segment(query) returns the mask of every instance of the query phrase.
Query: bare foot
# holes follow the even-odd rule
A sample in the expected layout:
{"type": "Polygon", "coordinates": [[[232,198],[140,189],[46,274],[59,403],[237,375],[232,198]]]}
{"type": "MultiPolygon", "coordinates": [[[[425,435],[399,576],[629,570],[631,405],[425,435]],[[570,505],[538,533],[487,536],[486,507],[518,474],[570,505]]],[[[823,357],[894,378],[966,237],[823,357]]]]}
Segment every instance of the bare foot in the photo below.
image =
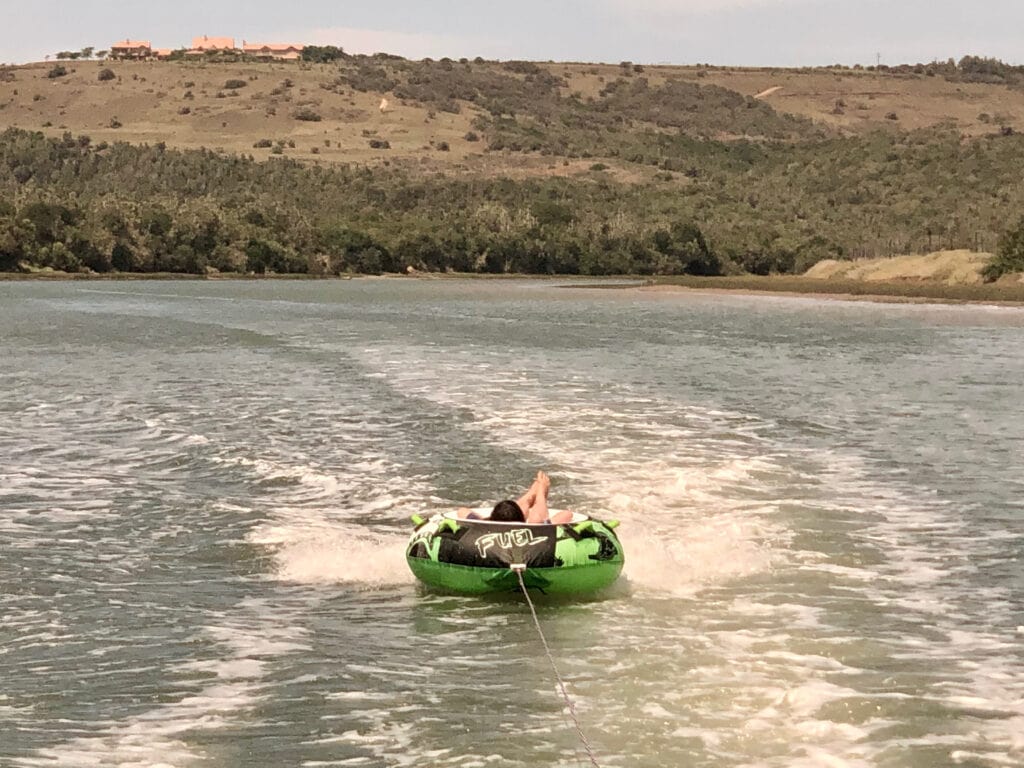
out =
{"type": "Polygon", "coordinates": [[[543,471],[538,471],[534,484],[538,485],[543,495],[546,497],[550,489],[551,481],[548,475],[543,471]]]}
{"type": "Polygon", "coordinates": [[[563,510],[549,516],[550,523],[557,525],[564,525],[572,522],[573,518],[573,513],[568,510],[563,510]]]}

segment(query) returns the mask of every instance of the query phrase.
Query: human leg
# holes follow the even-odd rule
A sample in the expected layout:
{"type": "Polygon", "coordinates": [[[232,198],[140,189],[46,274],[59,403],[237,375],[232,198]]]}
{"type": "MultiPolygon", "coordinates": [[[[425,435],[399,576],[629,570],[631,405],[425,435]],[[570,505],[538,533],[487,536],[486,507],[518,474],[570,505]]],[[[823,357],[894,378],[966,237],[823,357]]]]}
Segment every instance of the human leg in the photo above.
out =
{"type": "Polygon", "coordinates": [[[548,521],[548,496],[551,482],[549,477],[544,471],[539,471],[527,495],[532,494],[532,501],[528,507],[524,506],[523,508],[527,523],[542,523],[548,521]]]}

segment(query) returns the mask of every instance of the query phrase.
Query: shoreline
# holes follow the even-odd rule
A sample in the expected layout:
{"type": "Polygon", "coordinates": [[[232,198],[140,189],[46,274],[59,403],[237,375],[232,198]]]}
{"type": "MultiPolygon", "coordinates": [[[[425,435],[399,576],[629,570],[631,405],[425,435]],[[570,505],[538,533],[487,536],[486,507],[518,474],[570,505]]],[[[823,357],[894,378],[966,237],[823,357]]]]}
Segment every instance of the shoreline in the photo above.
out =
{"type": "Polygon", "coordinates": [[[557,280],[564,279],[621,280],[642,281],[643,277],[559,275],[546,274],[425,272],[405,273],[351,273],[339,274],[277,273],[231,273],[201,274],[169,272],[138,273],[132,272],[92,272],[74,273],[55,271],[25,272],[0,272],[0,282],[19,282],[28,281],[51,282],[76,281],[206,281],[258,281],[263,280],[332,281],[400,279],[419,280],[447,280],[456,279],[479,280],[505,280],[516,279],[557,280]]]}
{"type": "Polygon", "coordinates": [[[504,274],[474,273],[389,273],[381,275],[344,274],[338,275],[221,273],[210,275],[178,273],[72,273],[52,272],[0,272],[0,283],[86,281],[110,282],[167,281],[334,281],[403,279],[408,280],[499,280],[520,279],[568,281],[567,288],[635,291],[639,293],[652,293],[751,296],[760,295],[899,304],[991,305],[1024,308],[1024,280],[1015,283],[949,284],[936,281],[870,281],[811,278],[800,276],[748,276],[714,277],[681,276],[656,278],[630,275],[604,276],[504,274]]]}
{"type": "Polygon", "coordinates": [[[808,298],[881,303],[1024,306],[1024,282],[968,283],[951,283],[929,280],[857,280],[837,278],[810,278],[803,276],[772,275],[760,276],[699,277],[691,276],[648,279],[647,284],[636,289],[643,292],[682,292],[691,291],[713,294],[795,296],[808,298]]]}
{"type": "Polygon", "coordinates": [[[889,304],[985,305],[1015,307],[1024,308],[1024,298],[962,298],[870,293],[853,293],[838,291],[787,290],[764,288],[694,287],[679,285],[645,285],[643,286],[620,286],[624,289],[630,289],[643,293],[652,293],[714,295],[791,297],[824,300],[862,302],[889,304]]]}
{"type": "Polygon", "coordinates": [[[100,273],[74,273],[54,271],[25,273],[19,272],[0,272],[0,282],[21,282],[26,281],[53,282],[76,281],[123,281],[127,282],[151,280],[158,281],[207,281],[230,280],[249,281],[266,279],[271,280],[317,280],[321,279],[340,280],[350,280],[363,275],[313,275],[297,273],[291,274],[272,274],[268,275],[233,273],[224,273],[209,275],[161,272],[147,273],[118,272],[100,273]]]}

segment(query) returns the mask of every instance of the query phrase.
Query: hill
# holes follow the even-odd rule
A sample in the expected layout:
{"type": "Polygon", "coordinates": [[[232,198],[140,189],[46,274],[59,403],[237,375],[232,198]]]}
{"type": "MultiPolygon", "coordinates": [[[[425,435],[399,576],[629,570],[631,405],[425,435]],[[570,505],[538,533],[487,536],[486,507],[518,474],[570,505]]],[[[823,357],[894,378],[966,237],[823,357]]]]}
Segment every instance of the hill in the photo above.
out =
{"type": "Polygon", "coordinates": [[[1024,126],[1024,90],[1000,84],[954,82],[942,77],[835,69],[797,70],[511,62],[415,62],[380,56],[348,58],[339,64],[89,61],[63,63],[67,75],[50,77],[56,65],[38,64],[0,69],[0,126],[37,130],[57,137],[64,131],[89,134],[94,140],[164,143],[171,147],[220,149],[266,159],[280,141],[287,156],[318,162],[407,162],[456,173],[573,174],[597,158],[631,181],[644,176],[630,161],[629,150],[640,151],[652,135],[662,140],[661,154],[672,156],[666,138],[793,140],[858,135],[877,130],[908,132],[945,125],[970,138],[997,133],[1002,126],[1024,126]],[[523,157],[522,148],[550,152],[543,157],[523,157]],[[373,139],[389,142],[389,150],[371,148],[373,139]],[[384,96],[390,100],[386,113],[378,108],[384,96]],[[254,148],[259,141],[271,141],[271,147],[254,148]],[[569,166],[546,158],[568,158],[569,166]],[[474,132],[484,140],[466,140],[474,132]],[[295,119],[303,114],[320,119],[295,119]]]}
{"type": "MultiPolygon", "coordinates": [[[[119,206],[130,217],[131,266],[157,268],[140,232],[155,210],[177,224],[202,206],[215,213],[231,257],[217,260],[223,267],[242,268],[256,229],[284,252],[331,258],[330,233],[343,229],[388,258],[331,262],[331,270],[414,263],[431,268],[604,272],[793,273],[826,259],[843,260],[958,249],[992,253],[1024,209],[1024,140],[1014,129],[1024,123],[1024,75],[986,60],[883,71],[838,68],[795,70],[559,63],[407,60],[378,54],[329,64],[224,62],[78,62],[0,68],[0,127],[11,128],[0,141],[0,240],[25,246],[9,250],[5,260],[51,261],[54,244],[93,243],[102,255],[68,261],[109,269],[114,232],[102,211],[119,206]],[[42,218],[26,230],[24,210],[40,215],[40,206],[60,206],[75,224],[61,235],[42,218]],[[459,256],[441,258],[431,248],[457,249],[459,256]]],[[[189,240],[188,249],[204,252],[203,258],[183,260],[195,268],[212,264],[210,246],[189,240]]],[[[185,246],[167,233],[157,251],[185,246]]]]}

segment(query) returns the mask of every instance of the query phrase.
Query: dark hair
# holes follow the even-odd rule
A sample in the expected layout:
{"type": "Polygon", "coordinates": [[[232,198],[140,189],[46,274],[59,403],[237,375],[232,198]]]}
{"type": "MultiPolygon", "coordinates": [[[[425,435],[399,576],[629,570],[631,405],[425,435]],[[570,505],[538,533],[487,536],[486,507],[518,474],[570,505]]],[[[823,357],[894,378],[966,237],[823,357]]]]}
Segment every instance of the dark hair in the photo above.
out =
{"type": "Polygon", "coordinates": [[[506,522],[525,522],[525,517],[522,510],[516,502],[512,500],[504,500],[495,505],[490,516],[491,521],[506,522]]]}

